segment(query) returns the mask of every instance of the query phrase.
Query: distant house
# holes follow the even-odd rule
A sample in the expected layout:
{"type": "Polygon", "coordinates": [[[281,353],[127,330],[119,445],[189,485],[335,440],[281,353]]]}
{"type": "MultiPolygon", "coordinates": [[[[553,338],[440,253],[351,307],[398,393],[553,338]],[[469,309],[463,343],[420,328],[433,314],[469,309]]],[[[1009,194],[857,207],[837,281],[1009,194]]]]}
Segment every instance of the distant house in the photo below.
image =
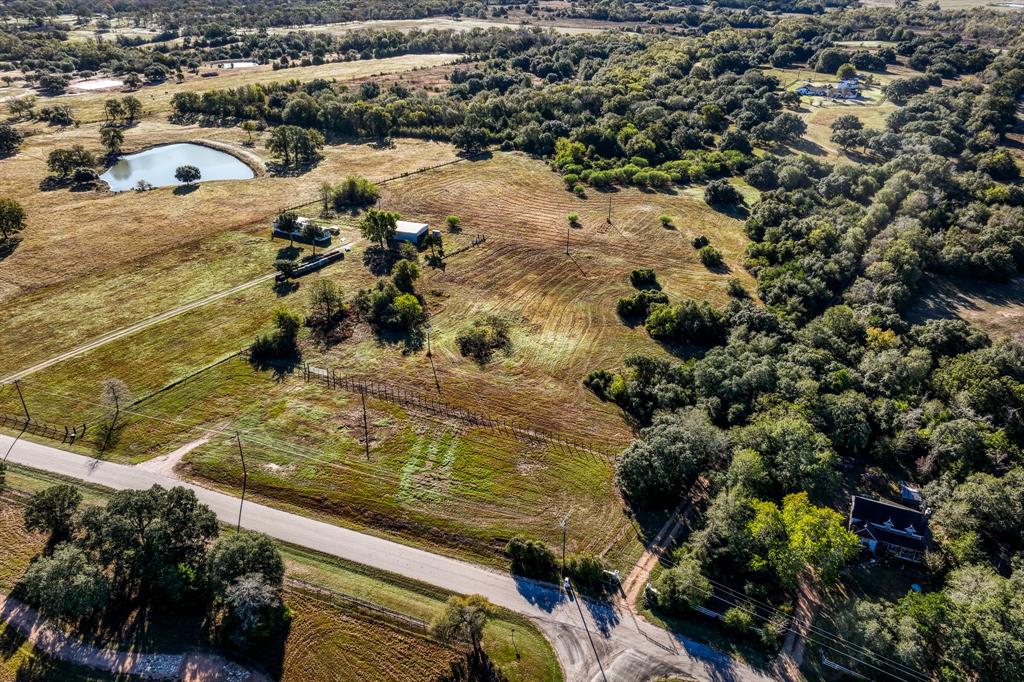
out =
{"type": "Polygon", "coordinates": [[[930,536],[926,516],[919,511],[883,500],[877,500],[855,495],[852,500],[849,522],[849,528],[872,553],[876,553],[880,547],[903,560],[915,563],[923,563],[925,553],[930,543],[930,536]]]}
{"type": "Polygon", "coordinates": [[[811,83],[806,83],[796,90],[798,94],[806,96],[830,96],[832,91],[832,85],[818,85],[811,83]]]}
{"type": "Polygon", "coordinates": [[[394,241],[404,241],[413,243],[418,245],[429,230],[429,224],[423,223],[398,220],[396,223],[396,231],[393,237],[394,241]]]}
{"type": "Polygon", "coordinates": [[[796,92],[801,95],[808,96],[826,97],[832,99],[855,99],[860,97],[860,80],[857,78],[840,81],[837,85],[827,84],[821,85],[808,82],[798,88],[796,92]]]}
{"type": "MultiPolygon", "coordinates": [[[[310,243],[310,241],[303,233],[304,227],[312,222],[309,218],[300,216],[296,218],[296,224],[293,232],[290,233],[279,226],[279,218],[275,219],[274,223],[273,236],[283,238],[302,243],[310,243]]],[[[311,242],[316,246],[324,247],[331,245],[331,233],[325,230],[323,234],[311,242]]]]}

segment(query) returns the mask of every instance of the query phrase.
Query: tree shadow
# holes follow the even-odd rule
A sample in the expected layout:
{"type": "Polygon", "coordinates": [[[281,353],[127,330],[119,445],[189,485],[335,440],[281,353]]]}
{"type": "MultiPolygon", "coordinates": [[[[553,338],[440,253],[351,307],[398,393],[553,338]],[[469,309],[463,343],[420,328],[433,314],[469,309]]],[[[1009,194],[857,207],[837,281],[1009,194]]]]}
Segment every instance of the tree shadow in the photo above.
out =
{"type": "Polygon", "coordinates": [[[289,245],[278,249],[276,256],[277,259],[292,260],[296,260],[301,253],[301,249],[293,245],[289,245]]]}
{"type": "Polygon", "coordinates": [[[281,356],[273,357],[269,356],[251,355],[249,359],[250,365],[258,371],[270,371],[275,381],[282,381],[288,376],[294,373],[296,369],[302,362],[302,355],[297,352],[289,356],[281,356]]]}
{"type": "Polygon", "coordinates": [[[300,288],[299,282],[289,279],[275,282],[273,286],[273,291],[278,298],[283,297],[295,292],[300,288]]]}
{"type": "Polygon", "coordinates": [[[392,267],[395,263],[396,257],[389,249],[377,245],[373,245],[365,249],[363,253],[363,264],[371,273],[378,277],[390,275],[392,267]]]}
{"type": "Polygon", "coordinates": [[[618,612],[610,602],[593,600],[588,598],[579,599],[587,608],[595,624],[600,632],[604,637],[608,637],[611,631],[620,621],[620,617],[618,612]]]}
{"type": "Polygon", "coordinates": [[[21,237],[14,236],[1,240],[0,241],[0,261],[13,254],[22,241],[21,237]]]}
{"type": "Polygon", "coordinates": [[[517,590],[528,602],[549,613],[567,598],[557,586],[521,576],[513,576],[517,590]]]}
{"type": "Polygon", "coordinates": [[[745,204],[708,204],[712,209],[717,212],[737,220],[746,220],[749,214],[749,210],[745,204]]]}
{"type": "Polygon", "coordinates": [[[436,682],[507,682],[508,678],[492,662],[486,653],[481,649],[473,649],[461,659],[456,659],[450,662],[450,670],[438,677],[436,682]]]}
{"type": "Polygon", "coordinates": [[[489,150],[477,150],[475,151],[462,151],[457,154],[458,157],[469,161],[484,161],[493,158],[493,153],[489,150]]]}
{"type": "Polygon", "coordinates": [[[323,159],[322,155],[300,164],[288,165],[287,166],[280,162],[267,162],[266,167],[268,174],[277,177],[297,177],[305,174],[316,168],[323,159]]]}
{"type": "Polygon", "coordinates": [[[422,350],[425,346],[425,332],[422,327],[417,327],[411,330],[398,330],[385,327],[378,327],[373,329],[376,340],[382,345],[393,346],[401,346],[403,355],[407,355],[422,350]]]}
{"type": "Polygon", "coordinates": [[[198,189],[198,184],[194,184],[190,185],[180,185],[176,186],[173,190],[173,194],[178,196],[182,196],[190,194],[198,189]]]}

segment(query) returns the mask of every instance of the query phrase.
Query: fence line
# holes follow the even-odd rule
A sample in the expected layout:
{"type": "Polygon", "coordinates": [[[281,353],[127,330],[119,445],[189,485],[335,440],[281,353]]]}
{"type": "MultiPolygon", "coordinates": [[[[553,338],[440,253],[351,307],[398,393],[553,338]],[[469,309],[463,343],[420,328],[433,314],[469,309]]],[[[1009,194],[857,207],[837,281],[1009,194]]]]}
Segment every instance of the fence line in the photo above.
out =
{"type": "MultiPolygon", "coordinates": [[[[384,185],[407,177],[467,161],[475,160],[488,154],[490,150],[484,150],[480,152],[430,166],[422,167],[412,171],[407,171],[372,182],[377,185],[384,185]]],[[[286,212],[300,209],[320,202],[320,197],[294,206],[283,209],[279,212],[286,212]]]]}
{"type": "Polygon", "coordinates": [[[444,258],[446,260],[451,257],[466,251],[479,245],[486,241],[486,235],[482,234],[476,234],[471,243],[456,249],[453,251],[445,253],[444,258]]]}
{"type": "Polygon", "coordinates": [[[429,634],[429,627],[427,622],[360,598],[333,590],[298,578],[289,577],[285,579],[287,586],[301,592],[312,592],[322,597],[326,597],[331,601],[339,603],[339,605],[354,606],[359,609],[364,609],[398,622],[420,633],[429,634]]]}
{"type": "Polygon", "coordinates": [[[445,402],[426,398],[405,388],[373,380],[360,380],[338,375],[337,371],[303,364],[303,379],[307,382],[317,382],[332,390],[338,389],[363,394],[381,400],[409,407],[432,415],[460,421],[476,426],[487,427],[531,444],[550,444],[558,446],[564,453],[572,455],[584,454],[611,462],[613,458],[594,444],[551,433],[512,421],[472,412],[445,402]]]}
{"type": "Polygon", "coordinates": [[[86,424],[68,426],[51,424],[34,419],[12,415],[5,413],[0,413],[0,426],[34,434],[42,437],[60,441],[64,443],[73,444],[76,440],[84,438],[87,428],[86,424]]]}

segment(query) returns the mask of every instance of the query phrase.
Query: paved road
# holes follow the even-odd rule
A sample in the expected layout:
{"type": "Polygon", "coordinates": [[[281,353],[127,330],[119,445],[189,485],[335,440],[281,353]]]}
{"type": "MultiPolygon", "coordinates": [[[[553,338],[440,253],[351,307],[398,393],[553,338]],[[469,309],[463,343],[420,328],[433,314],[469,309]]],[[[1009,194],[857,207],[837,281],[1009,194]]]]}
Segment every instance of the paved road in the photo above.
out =
{"type": "MultiPolygon", "coordinates": [[[[248,529],[265,533],[280,540],[421,581],[453,592],[482,594],[491,601],[533,619],[553,642],[569,682],[640,682],[662,674],[678,673],[704,680],[762,682],[772,678],[710,648],[685,640],[637,619],[625,608],[569,598],[553,587],[376,537],[258,504],[245,503],[241,524],[248,529]]],[[[22,439],[13,447],[8,461],[114,489],[145,489],[153,485],[186,485],[226,523],[238,521],[239,499],[233,496],[185,483],[167,475],[137,467],[101,461],[22,439]]],[[[13,439],[0,434],[0,452],[5,452],[13,439]]]]}

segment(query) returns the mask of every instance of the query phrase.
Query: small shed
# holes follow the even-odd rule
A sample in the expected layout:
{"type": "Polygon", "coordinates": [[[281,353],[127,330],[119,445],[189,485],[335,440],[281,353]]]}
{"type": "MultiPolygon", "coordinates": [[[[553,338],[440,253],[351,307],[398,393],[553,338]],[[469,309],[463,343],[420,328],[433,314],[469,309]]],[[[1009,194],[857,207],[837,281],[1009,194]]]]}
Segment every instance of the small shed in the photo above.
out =
{"type": "Polygon", "coordinates": [[[396,223],[396,231],[394,237],[394,241],[404,241],[419,244],[428,231],[430,226],[426,223],[422,223],[399,220],[396,223]]]}

